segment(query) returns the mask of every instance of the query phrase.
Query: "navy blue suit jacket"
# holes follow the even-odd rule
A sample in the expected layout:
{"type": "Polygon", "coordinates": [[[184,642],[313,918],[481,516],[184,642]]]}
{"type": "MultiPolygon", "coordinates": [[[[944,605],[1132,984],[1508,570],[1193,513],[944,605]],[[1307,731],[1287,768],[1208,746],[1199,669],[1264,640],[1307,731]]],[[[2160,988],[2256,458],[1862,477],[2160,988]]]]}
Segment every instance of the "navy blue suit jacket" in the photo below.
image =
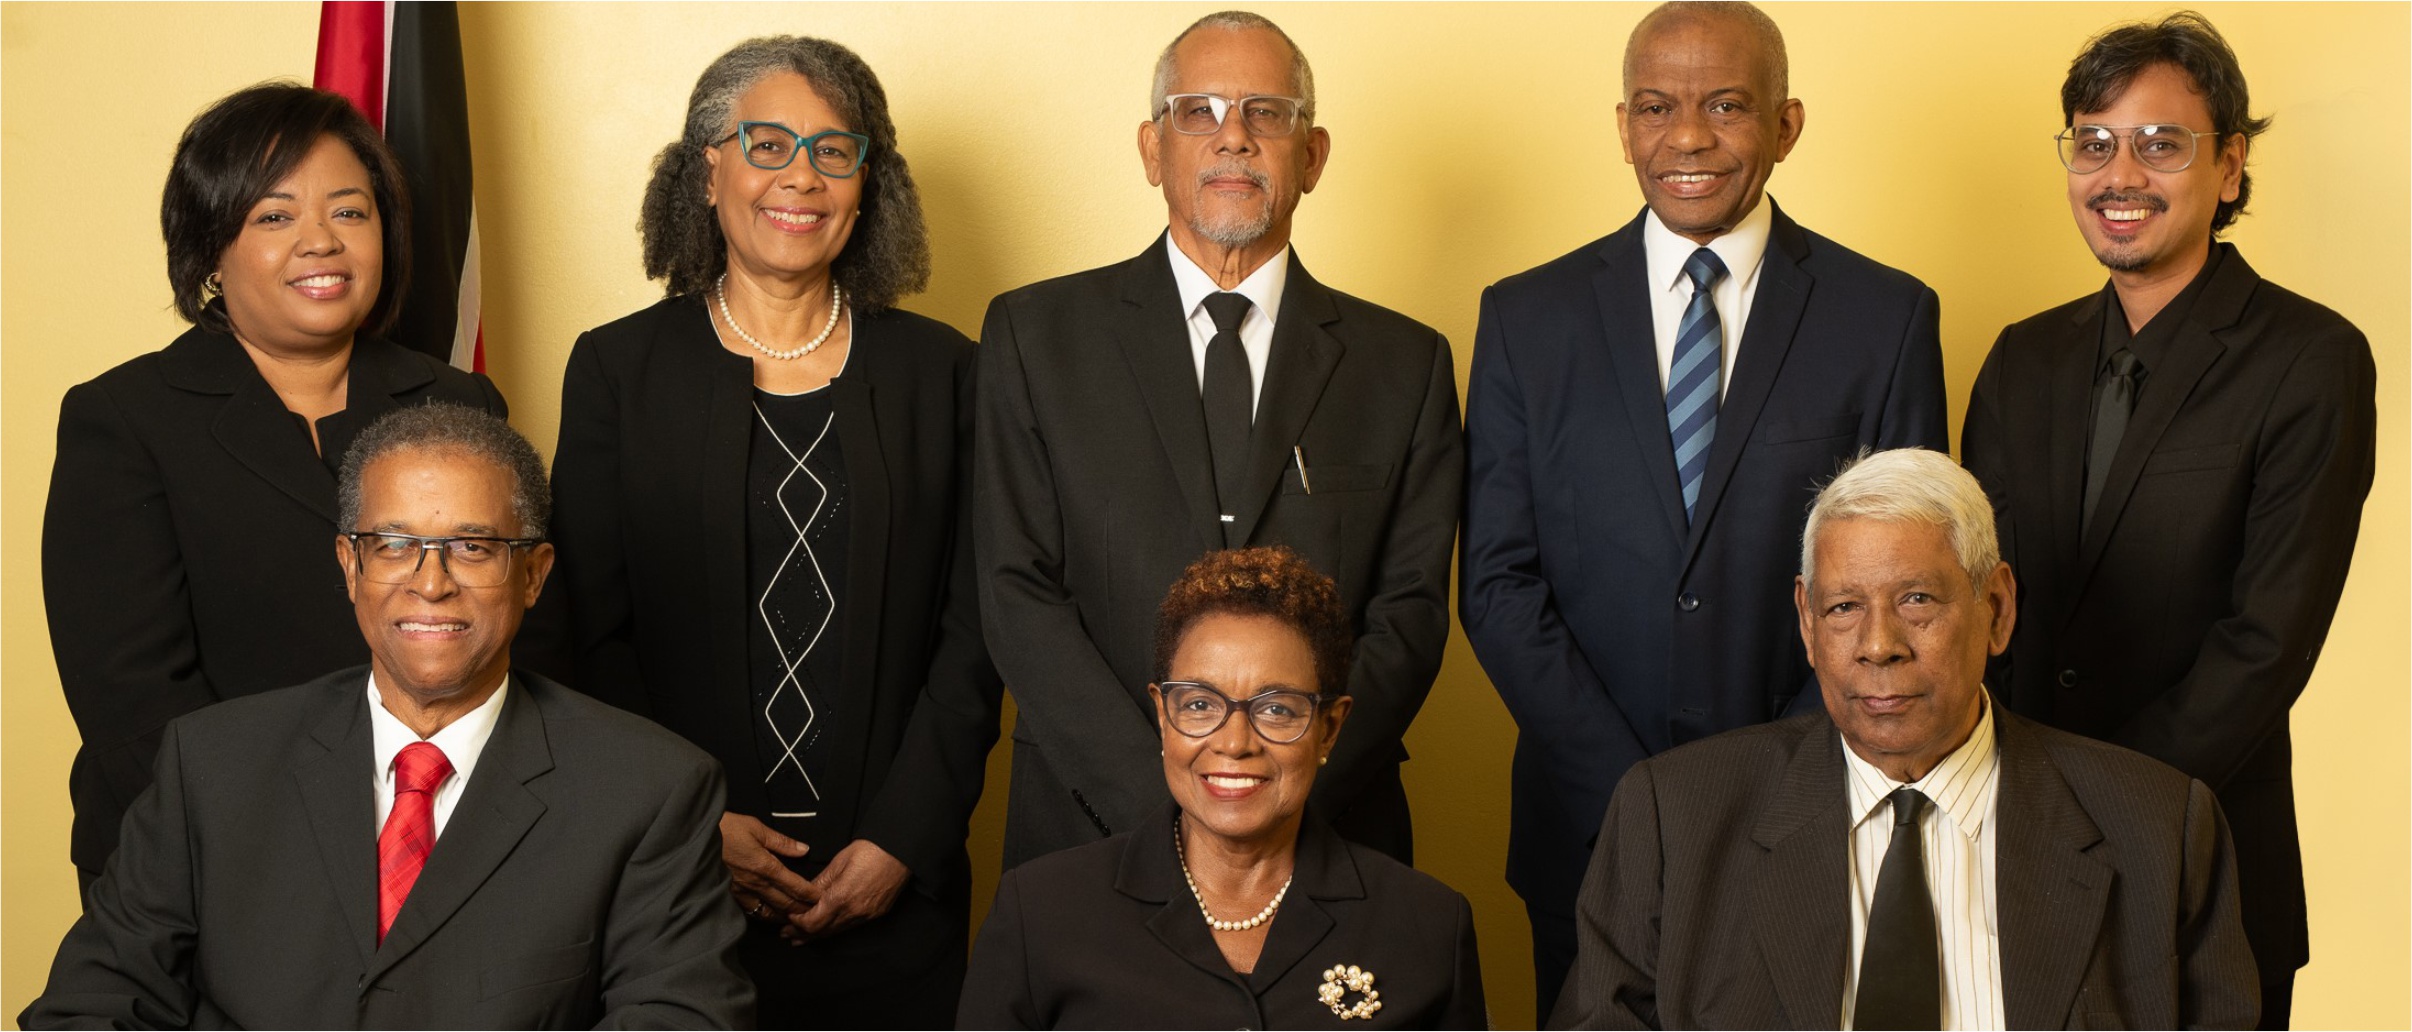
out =
{"type": "Polygon", "coordinates": [[[1791,599],[1806,508],[1818,486],[1861,448],[1948,447],[1936,294],[1917,280],[1804,230],[1777,208],[1747,327],[1734,358],[1694,519],[1683,512],[1656,361],[1640,216],[1603,240],[1490,287],[1483,296],[1466,412],[1468,467],[1460,594],[1461,618],[1478,657],[1518,723],[1508,878],[1530,904],[1570,912],[1590,848],[1618,779],[1637,761],[1685,742],[1818,706],[1791,599]]]}

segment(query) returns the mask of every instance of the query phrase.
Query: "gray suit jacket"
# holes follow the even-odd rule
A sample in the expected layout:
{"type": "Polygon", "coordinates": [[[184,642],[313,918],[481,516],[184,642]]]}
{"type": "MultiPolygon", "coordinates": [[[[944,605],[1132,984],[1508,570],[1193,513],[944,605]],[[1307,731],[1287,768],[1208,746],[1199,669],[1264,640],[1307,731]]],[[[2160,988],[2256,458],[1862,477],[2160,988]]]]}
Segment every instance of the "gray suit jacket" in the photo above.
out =
{"type": "MultiPolygon", "coordinates": [[[[1635,766],[1617,788],[1579,900],[1581,955],[1548,1025],[1553,1028],[1832,1028],[1839,1024],[1849,935],[1845,769],[1839,737],[1823,711],[1721,735],[1662,754],[1635,766]]],[[[2010,1028],[2252,1028],[2258,1013],[2258,982],[2240,922],[2233,853],[2218,805],[2205,785],[2131,751],[2049,729],[1997,708],[1997,914],[2006,1020],[2010,1028]]]]}
{"type": "Polygon", "coordinates": [[[18,1019],[24,1027],[724,1027],[751,1024],[754,993],[731,952],[744,927],[718,854],[723,785],[715,762],[665,730],[524,672],[515,672],[496,727],[454,812],[382,946],[376,940],[377,864],[366,668],[352,668],[303,685],[215,705],[170,724],[160,749],[154,786],[128,812],[120,846],[63,943],[44,992],[18,1019]]]}

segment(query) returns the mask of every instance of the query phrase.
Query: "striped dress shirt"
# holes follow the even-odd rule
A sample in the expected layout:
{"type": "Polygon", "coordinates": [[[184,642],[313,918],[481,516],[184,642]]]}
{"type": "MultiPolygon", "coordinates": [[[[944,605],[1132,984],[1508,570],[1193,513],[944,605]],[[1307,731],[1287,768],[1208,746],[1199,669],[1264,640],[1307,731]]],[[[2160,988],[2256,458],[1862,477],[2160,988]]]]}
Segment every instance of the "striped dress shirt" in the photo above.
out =
{"type": "Polygon", "coordinates": [[[1840,1027],[1852,1029],[1857,981],[1868,921],[1882,862],[1891,840],[1893,820],[1888,795],[1902,787],[1916,788],[1933,803],[1919,819],[1929,896],[1934,902],[1941,971],[1941,1030],[2005,1028],[1996,898],[1995,806],[2000,778],[1990,698],[1971,737],[1916,783],[1897,783],[1844,745],[1848,785],[1851,923],[1840,1027]]]}

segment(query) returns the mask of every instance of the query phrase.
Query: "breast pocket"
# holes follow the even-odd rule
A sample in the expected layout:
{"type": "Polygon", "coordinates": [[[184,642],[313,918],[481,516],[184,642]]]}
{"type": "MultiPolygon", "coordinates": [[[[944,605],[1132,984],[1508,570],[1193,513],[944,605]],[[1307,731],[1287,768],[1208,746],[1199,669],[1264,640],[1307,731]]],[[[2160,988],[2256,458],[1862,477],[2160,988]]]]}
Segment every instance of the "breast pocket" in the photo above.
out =
{"type": "Polygon", "coordinates": [[[592,939],[572,945],[504,955],[490,960],[480,975],[481,999],[489,999],[509,992],[577,978],[587,973],[592,965],[593,943],[592,939]]]}
{"type": "Polygon", "coordinates": [[[1376,464],[1345,464],[1325,465],[1309,463],[1305,468],[1303,481],[1298,467],[1294,464],[1285,472],[1282,484],[1282,494],[1316,494],[1380,490],[1387,487],[1391,473],[1391,466],[1376,464]]]}
{"type": "Polygon", "coordinates": [[[2235,443],[2154,452],[2148,457],[2140,475],[2146,477],[2166,474],[2229,469],[2235,467],[2240,449],[2235,443]]]}
{"type": "Polygon", "coordinates": [[[1774,445],[1830,440],[1835,438],[1857,436],[1862,416],[1856,412],[1803,419],[1761,422],[1757,435],[1761,444],[1774,445]]]}

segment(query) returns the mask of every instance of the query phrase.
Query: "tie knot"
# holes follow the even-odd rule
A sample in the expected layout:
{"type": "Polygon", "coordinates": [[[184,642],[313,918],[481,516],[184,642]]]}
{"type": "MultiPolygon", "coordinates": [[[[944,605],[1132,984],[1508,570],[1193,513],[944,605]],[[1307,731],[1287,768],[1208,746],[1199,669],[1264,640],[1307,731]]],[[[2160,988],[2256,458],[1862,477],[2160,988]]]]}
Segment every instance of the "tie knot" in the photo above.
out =
{"type": "Polygon", "coordinates": [[[1929,803],[1929,799],[1916,789],[1904,787],[1895,791],[1888,796],[1892,805],[1895,828],[1914,827],[1929,803]]]}
{"type": "Polygon", "coordinates": [[[442,751],[431,743],[422,741],[410,744],[400,751],[394,762],[397,795],[407,792],[431,792],[453,772],[453,767],[442,751]]]}
{"type": "Polygon", "coordinates": [[[1250,299],[1241,294],[1229,292],[1217,292],[1207,296],[1203,302],[1218,332],[1236,332],[1252,305],[1250,299]]]}
{"type": "Polygon", "coordinates": [[[2107,361],[2107,368],[2110,375],[2120,377],[2132,377],[2141,370],[2142,364],[2139,358],[2130,350],[2123,348],[2113,353],[2107,361]]]}
{"type": "Polygon", "coordinates": [[[1684,271],[1691,280],[1696,291],[1706,290],[1726,275],[1727,269],[1715,253],[1706,247],[1697,248],[1684,265],[1684,271]]]}

